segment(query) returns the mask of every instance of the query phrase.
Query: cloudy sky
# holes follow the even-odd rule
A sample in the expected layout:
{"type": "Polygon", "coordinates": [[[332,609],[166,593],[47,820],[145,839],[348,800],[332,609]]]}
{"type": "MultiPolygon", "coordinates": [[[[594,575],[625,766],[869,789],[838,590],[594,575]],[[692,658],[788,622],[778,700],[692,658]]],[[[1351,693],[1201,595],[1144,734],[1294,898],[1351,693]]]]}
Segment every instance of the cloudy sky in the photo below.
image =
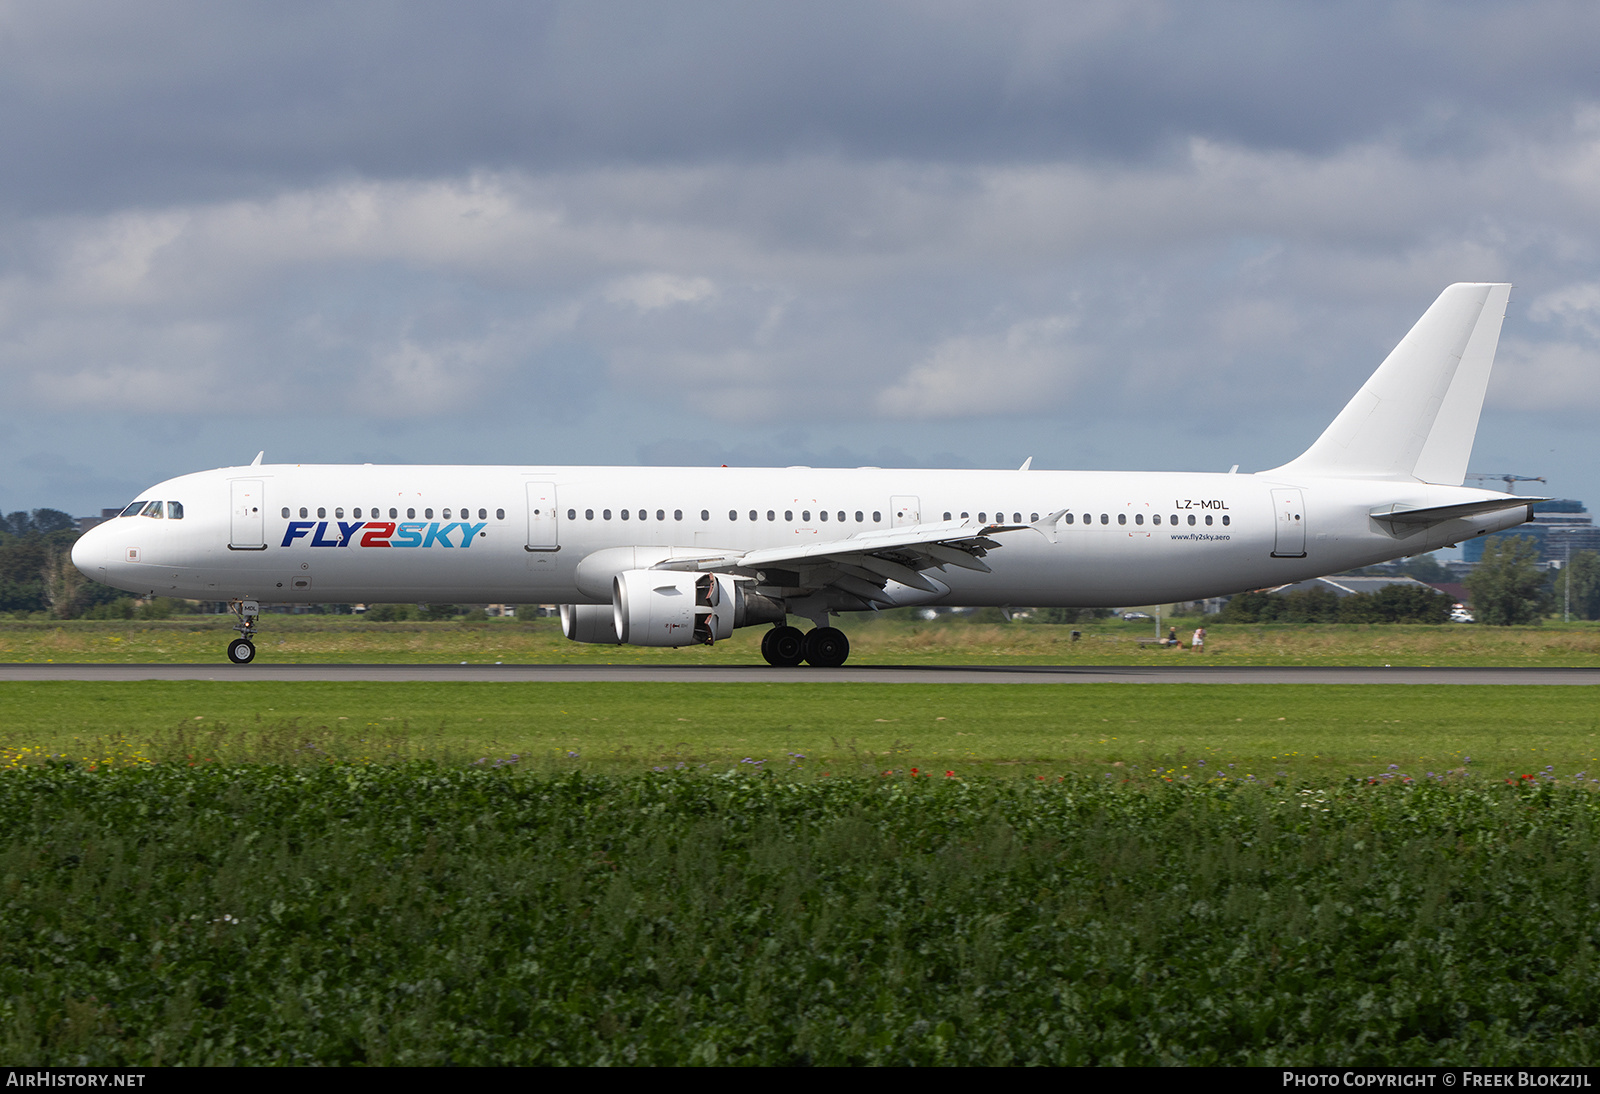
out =
{"type": "Polygon", "coordinates": [[[451,462],[1008,467],[1257,470],[1286,461],[1308,445],[1446,284],[1461,280],[1516,283],[1473,469],[1548,476],[1547,492],[1600,502],[1600,5],[1581,3],[1230,4],[1193,2],[649,3],[0,3],[0,510],[52,506],[83,514],[123,503],[148,483],[190,470],[249,462],[451,462]]]}

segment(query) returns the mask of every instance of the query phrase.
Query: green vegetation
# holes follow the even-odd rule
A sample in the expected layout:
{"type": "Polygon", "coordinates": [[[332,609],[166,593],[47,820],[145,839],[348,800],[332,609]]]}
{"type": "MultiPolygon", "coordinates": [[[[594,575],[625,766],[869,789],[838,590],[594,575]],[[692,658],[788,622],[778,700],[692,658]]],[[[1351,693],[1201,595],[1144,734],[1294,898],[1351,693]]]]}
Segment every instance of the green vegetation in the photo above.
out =
{"type": "MultiPolygon", "coordinates": [[[[1029,618],[1010,623],[953,615],[926,622],[908,611],[837,621],[852,639],[851,665],[988,664],[1125,665],[1158,659],[1201,667],[1209,665],[1587,666],[1600,657],[1600,627],[1588,622],[1500,628],[1460,624],[1437,626],[1249,624],[1206,624],[1208,638],[1204,655],[1150,645],[1157,634],[1154,622],[1105,619],[1062,626],[1038,623],[1029,618]]],[[[656,649],[573,643],[563,639],[555,619],[368,622],[359,617],[328,615],[267,615],[262,622],[259,663],[430,663],[663,664],[760,665],[759,641],[765,628],[745,628],[711,648],[656,649]]],[[[163,621],[0,621],[0,662],[171,663],[223,664],[232,621],[228,616],[187,616],[163,621]]],[[[1161,634],[1173,623],[1185,645],[1198,618],[1164,619],[1161,634]]]]}
{"type": "Polygon", "coordinates": [[[128,755],[176,761],[277,762],[302,758],[368,761],[422,757],[461,765],[481,758],[611,773],[636,772],[654,767],[721,770],[750,760],[773,766],[804,754],[808,766],[847,775],[913,766],[971,774],[982,772],[1136,772],[1257,779],[1314,779],[1382,774],[1391,766],[1419,778],[1465,769],[1500,776],[1545,768],[1600,771],[1600,721],[1590,688],[1494,686],[1143,685],[687,684],[16,682],[0,685],[0,767],[57,756],[88,764],[128,755]]]}
{"type": "Polygon", "coordinates": [[[0,774],[0,1056],[13,1065],[338,1064],[1090,1064],[1593,1065],[1600,1057],[1600,928],[1591,912],[1600,884],[1600,800],[1571,781],[1552,777],[1402,786],[1397,779],[1258,788],[1084,776],[1045,780],[881,777],[527,775],[501,767],[314,765],[36,767],[0,774]]]}
{"type": "Polygon", "coordinates": [[[1481,560],[1466,580],[1477,619],[1484,624],[1503,626],[1537,623],[1551,607],[1546,575],[1537,565],[1539,555],[1537,543],[1530,537],[1494,538],[1486,542],[1481,560]]]}
{"type": "Polygon", "coordinates": [[[1415,585],[1391,585],[1371,594],[1359,593],[1341,596],[1326,588],[1314,588],[1281,595],[1260,591],[1243,592],[1232,597],[1217,616],[1217,623],[1285,622],[1290,623],[1363,623],[1444,624],[1448,622],[1454,602],[1451,597],[1432,589],[1415,585]]]}

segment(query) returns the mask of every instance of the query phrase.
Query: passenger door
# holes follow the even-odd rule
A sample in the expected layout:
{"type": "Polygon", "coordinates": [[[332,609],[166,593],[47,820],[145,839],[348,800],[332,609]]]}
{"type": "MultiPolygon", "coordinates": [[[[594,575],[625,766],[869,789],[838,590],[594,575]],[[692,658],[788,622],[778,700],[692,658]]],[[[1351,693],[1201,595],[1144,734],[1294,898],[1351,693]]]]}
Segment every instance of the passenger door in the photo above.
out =
{"type": "Polygon", "coordinates": [[[264,535],[264,515],[263,482],[259,480],[232,480],[231,485],[231,515],[229,548],[233,550],[264,550],[266,546],[264,535]]]}

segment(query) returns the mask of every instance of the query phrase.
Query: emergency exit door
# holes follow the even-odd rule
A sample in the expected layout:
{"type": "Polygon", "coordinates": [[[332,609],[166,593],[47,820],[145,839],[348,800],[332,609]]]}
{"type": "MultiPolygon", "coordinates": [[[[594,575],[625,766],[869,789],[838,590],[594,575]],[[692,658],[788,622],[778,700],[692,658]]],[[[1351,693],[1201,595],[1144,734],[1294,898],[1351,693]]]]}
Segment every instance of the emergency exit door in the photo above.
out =
{"type": "Polygon", "coordinates": [[[530,552],[553,552],[559,550],[557,497],[555,484],[546,482],[527,482],[526,486],[527,534],[525,549],[530,552]]]}

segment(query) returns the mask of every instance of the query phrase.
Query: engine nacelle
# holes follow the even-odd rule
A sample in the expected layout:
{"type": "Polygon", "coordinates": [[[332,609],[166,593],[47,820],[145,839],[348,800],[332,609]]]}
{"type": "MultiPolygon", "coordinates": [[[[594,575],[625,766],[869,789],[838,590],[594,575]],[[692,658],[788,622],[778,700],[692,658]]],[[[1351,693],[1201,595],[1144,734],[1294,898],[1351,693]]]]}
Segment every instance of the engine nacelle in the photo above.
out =
{"type": "Polygon", "coordinates": [[[620,644],[616,630],[614,609],[611,604],[593,605],[562,604],[559,609],[563,635],[570,640],[588,643],[620,644]]]}
{"type": "Polygon", "coordinates": [[[698,574],[675,571],[635,569],[617,575],[613,583],[614,630],[619,641],[632,645],[677,647],[697,643],[709,644],[732,635],[738,599],[734,579],[721,574],[698,574]]]}

